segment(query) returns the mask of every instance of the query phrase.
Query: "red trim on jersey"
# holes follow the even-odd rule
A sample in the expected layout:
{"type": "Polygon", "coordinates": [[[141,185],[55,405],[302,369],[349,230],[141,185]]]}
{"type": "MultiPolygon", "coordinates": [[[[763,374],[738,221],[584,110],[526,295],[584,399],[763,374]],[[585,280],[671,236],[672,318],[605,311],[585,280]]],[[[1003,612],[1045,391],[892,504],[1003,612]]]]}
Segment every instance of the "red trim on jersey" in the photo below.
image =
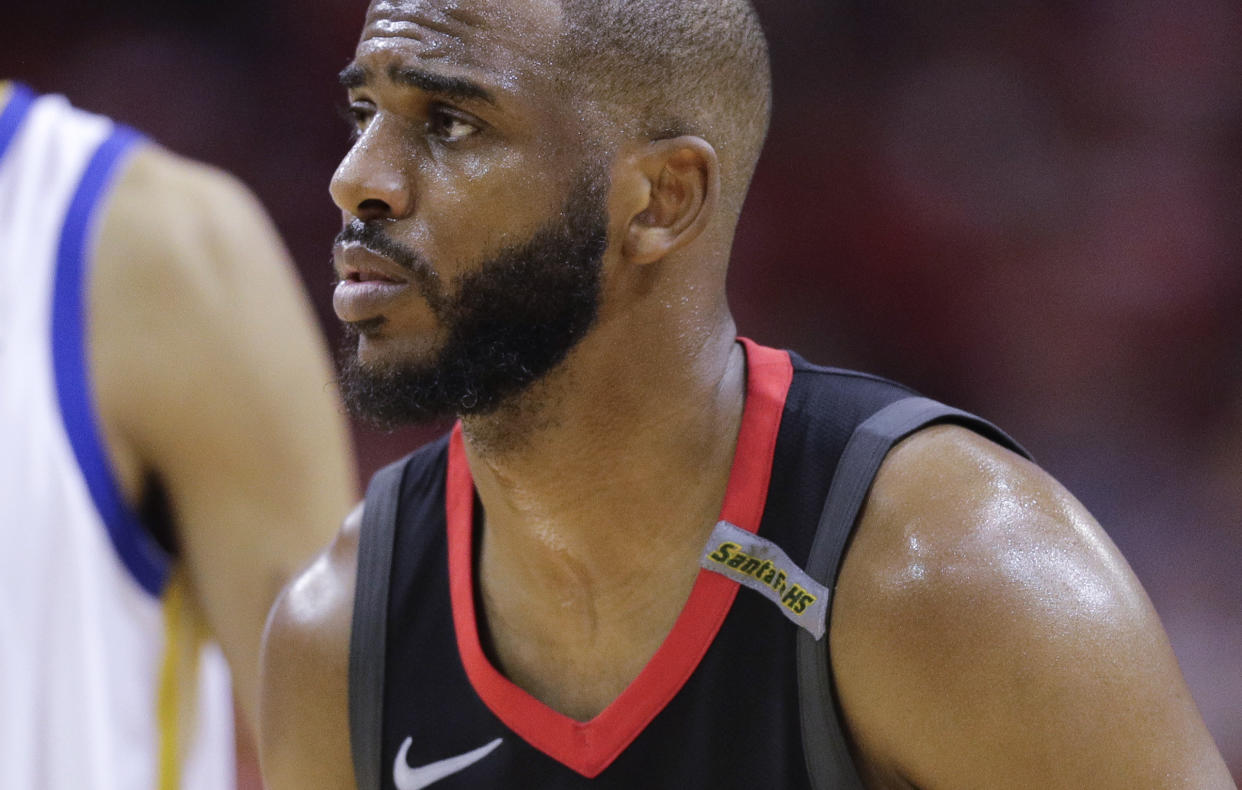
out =
{"type": "MultiPolygon", "coordinates": [[[[535,748],[589,779],[599,775],[641,732],[686,683],[709,648],[730,609],[739,586],[722,575],[700,570],[687,602],[668,636],[640,674],[608,707],[588,722],[579,722],[553,710],[504,677],[484,655],[478,635],[473,582],[473,485],[459,425],[450,438],[446,487],[447,530],[451,600],[458,649],[469,680],[483,702],[501,721],[535,748]]],[[[742,423],[720,518],[756,533],[764,510],[780,422],[793,373],[788,353],[760,346],[742,337],[747,359],[747,389],[742,423]]]]}

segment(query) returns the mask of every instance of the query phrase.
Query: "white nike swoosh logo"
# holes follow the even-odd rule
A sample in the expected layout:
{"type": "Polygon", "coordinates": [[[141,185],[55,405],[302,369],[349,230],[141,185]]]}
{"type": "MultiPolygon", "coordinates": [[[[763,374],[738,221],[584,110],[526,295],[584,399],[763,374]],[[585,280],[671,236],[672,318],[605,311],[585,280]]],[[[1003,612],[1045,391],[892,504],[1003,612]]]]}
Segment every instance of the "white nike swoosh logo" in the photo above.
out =
{"type": "Polygon", "coordinates": [[[394,763],[393,777],[397,790],[421,790],[439,781],[472,765],[485,757],[500,745],[503,739],[499,737],[476,750],[418,767],[410,767],[407,762],[407,753],[413,741],[412,737],[407,737],[401,747],[394,763]]]}

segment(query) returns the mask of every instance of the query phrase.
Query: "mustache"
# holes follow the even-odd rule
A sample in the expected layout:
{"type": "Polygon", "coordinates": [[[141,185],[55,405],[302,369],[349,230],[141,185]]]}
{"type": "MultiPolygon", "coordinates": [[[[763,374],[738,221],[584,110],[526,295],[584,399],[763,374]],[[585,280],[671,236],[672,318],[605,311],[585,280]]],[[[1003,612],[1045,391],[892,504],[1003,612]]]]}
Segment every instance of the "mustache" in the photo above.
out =
{"type": "Polygon", "coordinates": [[[335,237],[334,244],[357,243],[370,251],[388,258],[398,265],[416,275],[420,281],[434,281],[438,279],[437,273],[426,259],[413,250],[395,241],[385,234],[379,223],[364,221],[356,218],[349,221],[335,237]]]}

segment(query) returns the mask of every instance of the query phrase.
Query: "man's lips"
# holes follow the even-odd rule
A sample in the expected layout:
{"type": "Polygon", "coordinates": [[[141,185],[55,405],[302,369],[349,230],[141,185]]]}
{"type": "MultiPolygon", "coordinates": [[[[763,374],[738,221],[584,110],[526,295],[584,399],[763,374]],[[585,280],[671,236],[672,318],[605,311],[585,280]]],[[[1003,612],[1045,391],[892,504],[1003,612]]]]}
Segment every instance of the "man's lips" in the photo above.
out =
{"type": "Polygon", "coordinates": [[[410,286],[406,271],[393,261],[356,243],[347,243],[334,248],[334,265],[339,279],[333,294],[333,305],[338,318],[347,323],[352,323],[380,317],[394,301],[400,298],[410,286]]]}
{"type": "Polygon", "coordinates": [[[338,278],[342,281],[364,282],[371,281],[381,281],[407,283],[409,279],[407,270],[388,257],[376,252],[357,242],[337,244],[334,250],[334,265],[338,278]]]}

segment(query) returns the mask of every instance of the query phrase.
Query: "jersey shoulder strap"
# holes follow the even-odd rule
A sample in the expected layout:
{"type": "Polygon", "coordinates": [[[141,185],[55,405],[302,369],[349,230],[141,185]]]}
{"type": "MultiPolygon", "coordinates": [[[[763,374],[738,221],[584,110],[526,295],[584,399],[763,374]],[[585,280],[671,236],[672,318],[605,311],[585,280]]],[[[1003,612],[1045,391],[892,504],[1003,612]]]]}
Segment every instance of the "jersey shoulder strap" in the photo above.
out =
{"type": "MultiPolygon", "coordinates": [[[[907,397],[885,406],[859,424],[847,442],[831,482],[806,565],[806,571],[829,589],[834,589],[844,550],[880,465],[893,446],[906,437],[932,424],[951,423],[968,428],[1005,447],[1029,458],[1029,454],[1003,431],[981,418],[923,397],[907,397]]],[[[801,628],[797,636],[797,669],[802,740],[811,787],[815,790],[862,790],[863,785],[849,753],[839,715],[829,661],[827,636],[818,640],[801,628]]]]}
{"type": "Polygon", "coordinates": [[[381,469],[372,478],[367,489],[358,545],[356,584],[350,636],[348,677],[348,697],[350,740],[357,790],[380,790],[381,743],[388,598],[394,541],[402,483],[409,457],[381,469]]]}

